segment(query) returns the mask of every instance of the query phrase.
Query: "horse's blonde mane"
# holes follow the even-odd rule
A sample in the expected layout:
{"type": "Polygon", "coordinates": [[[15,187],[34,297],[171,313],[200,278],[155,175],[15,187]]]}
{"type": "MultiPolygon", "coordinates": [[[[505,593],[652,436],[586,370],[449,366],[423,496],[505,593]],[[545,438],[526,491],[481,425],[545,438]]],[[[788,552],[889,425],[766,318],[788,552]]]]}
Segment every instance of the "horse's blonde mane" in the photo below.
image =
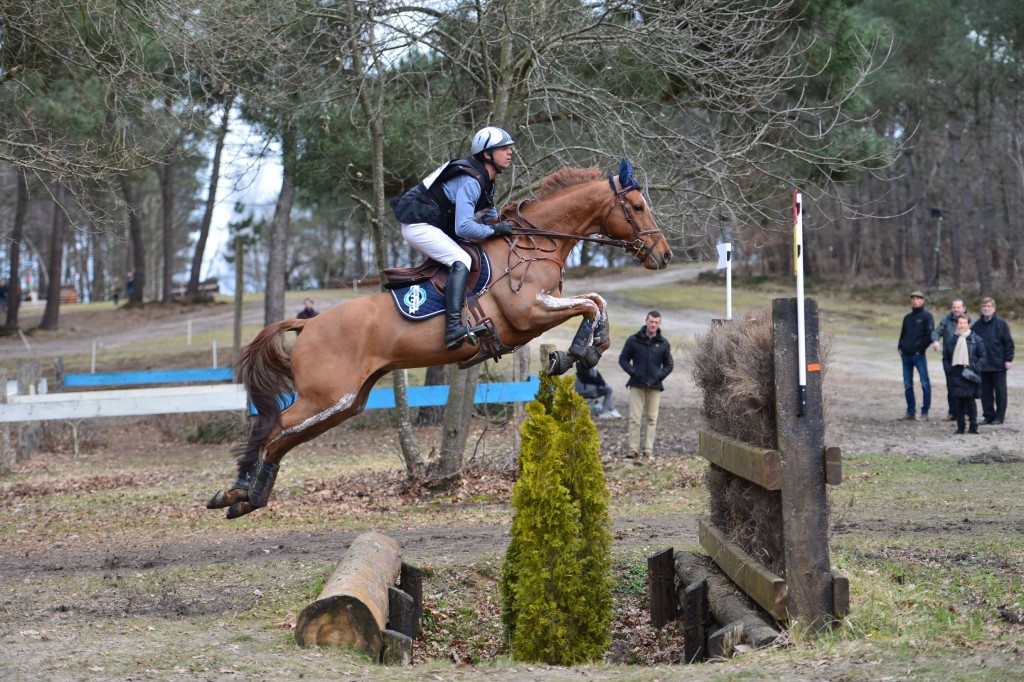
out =
{"type": "MultiPolygon", "coordinates": [[[[546,177],[542,182],[540,187],[535,192],[535,198],[539,199],[569,187],[600,179],[604,173],[597,167],[587,168],[567,167],[559,170],[546,177]]],[[[505,208],[506,213],[513,214],[520,202],[514,202],[505,208]]]]}

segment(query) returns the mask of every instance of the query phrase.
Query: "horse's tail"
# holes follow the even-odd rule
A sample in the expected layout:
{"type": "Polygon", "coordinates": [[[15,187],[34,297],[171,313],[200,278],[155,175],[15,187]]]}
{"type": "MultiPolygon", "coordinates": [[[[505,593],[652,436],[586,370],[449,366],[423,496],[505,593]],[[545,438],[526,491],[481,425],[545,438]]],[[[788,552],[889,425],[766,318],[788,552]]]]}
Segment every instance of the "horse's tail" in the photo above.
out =
{"type": "Polygon", "coordinates": [[[288,319],[268,325],[253,339],[243,352],[236,370],[236,377],[245,387],[251,403],[257,414],[247,442],[236,449],[240,471],[247,471],[257,461],[261,445],[280,420],[283,396],[293,393],[295,389],[291,360],[281,342],[282,333],[289,331],[300,331],[308,321],[301,319],[288,319]]]}

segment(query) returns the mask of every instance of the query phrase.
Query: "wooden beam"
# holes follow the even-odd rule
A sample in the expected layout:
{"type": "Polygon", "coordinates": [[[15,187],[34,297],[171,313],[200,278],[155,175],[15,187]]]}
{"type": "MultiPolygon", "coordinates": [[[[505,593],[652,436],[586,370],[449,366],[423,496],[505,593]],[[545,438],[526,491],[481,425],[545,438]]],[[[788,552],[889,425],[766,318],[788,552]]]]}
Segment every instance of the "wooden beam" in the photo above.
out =
{"type": "Polygon", "coordinates": [[[699,519],[698,524],[700,544],[716,563],[744,592],[773,617],[779,620],[786,620],[789,615],[787,610],[788,598],[787,582],[770,571],[748,555],[739,547],[727,539],[721,531],[703,519],[699,519]]]}
{"type": "Polygon", "coordinates": [[[834,486],[839,486],[842,482],[842,455],[840,447],[829,447],[825,449],[824,457],[825,459],[825,481],[827,485],[834,486]]]}
{"type": "Polygon", "coordinates": [[[722,435],[714,432],[700,431],[698,454],[714,464],[732,473],[771,491],[780,490],[782,485],[781,456],[778,451],[760,448],[722,435]]]}

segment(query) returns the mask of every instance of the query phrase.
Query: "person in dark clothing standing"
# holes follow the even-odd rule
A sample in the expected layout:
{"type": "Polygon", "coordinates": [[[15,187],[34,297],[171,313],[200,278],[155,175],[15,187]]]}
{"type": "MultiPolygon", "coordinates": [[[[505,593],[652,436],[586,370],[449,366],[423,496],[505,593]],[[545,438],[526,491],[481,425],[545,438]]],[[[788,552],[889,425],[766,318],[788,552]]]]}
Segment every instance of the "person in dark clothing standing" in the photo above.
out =
{"type": "Polygon", "coordinates": [[[973,323],[971,330],[985,343],[986,361],[982,364],[980,373],[982,378],[980,389],[981,404],[984,418],[982,425],[1002,425],[1005,419],[1007,404],[1007,372],[1011,369],[1015,351],[1014,343],[1007,322],[996,314],[996,303],[991,297],[985,297],[981,303],[981,317],[973,323]]]}
{"type": "Polygon", "coordinates": [[[943,353],[943,366],[947,376],[949,391],[956,401],[954,414],[957,424],[956,434],[965,434],[965,416],[970,420],[969,434],[978,434],[977,413],[975,401],[978,390],[978,384],[964,377],[964,370],[969,369],[977,375],[986,360],[985,344],[977,335],[971,331],[969,317],[964,313],[957,320],[957,327],[953,336],[945,339],[943,353]]]}
{"type": "Polygon", "coordinates": [[[652,456],[660,404],[661,393],[664,389],[662,382],[674,369],[670,345],[660,332],[662,319],[659,311],[649,311],[643,328],[628,338],[619,357],[619,364],[629,377],[627,384],[630,390],[629,430],[628,441],[630,456],[644,455],[652,456]]]}
{"type": "MultiPolygon", "coordinates": [[[[962,316],[966,316],[969,322],[974,322],[966,312],[965,304],[961,298],[951,300],[951,312],[942,318],[933,331],[931,335],[934,350],[941,353],[945,344],[951,339],[956,339],[958,319],[962,316]]],[[[948,408],[947,421],[955,421],[956,400],[950,387],[949,369],[945,369],[946,379],[948,408]]]]}
{"type": "Polygon", "coordinates": [[[314,309],[314,301],[308,297],[304,301],[304,308],[296,316],[297,319],[310,319],[317,316],[320,313],[314,309]]]}
{"type": "Polygon", "coordinates": [[[916,418],[916,407],[912,373],[916,368],[921,384],[923,396],[922,407],[919,419],[927,422],[931,399],[931,388],[928,374],[926,352],[931,342],[935,325],[933,315],[924,308],[925,297],[921,291],[915,290],[910,295],[912,310],[904,318],[898,345],[898,351],[902,360],[904,384],[907,407],[906,413],[899,419],[911,421],[916,418]]]}

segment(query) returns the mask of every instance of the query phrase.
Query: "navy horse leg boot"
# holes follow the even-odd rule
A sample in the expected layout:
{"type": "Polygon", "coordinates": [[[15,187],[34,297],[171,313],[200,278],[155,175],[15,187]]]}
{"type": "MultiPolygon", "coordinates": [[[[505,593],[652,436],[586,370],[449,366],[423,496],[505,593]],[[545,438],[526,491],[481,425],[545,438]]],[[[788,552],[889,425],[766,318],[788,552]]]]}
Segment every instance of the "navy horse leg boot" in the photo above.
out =
{"type": "Polygon", "coordinates": [[[469,270],[462,262],[455,262],[451,267],[445,290],[446,324],[445,344],[448,350],[454,350],[460,347],[467,340],[475,344],[475,337],[471,336],[471,332],[463,323],[462,312],[469,270]]]}

